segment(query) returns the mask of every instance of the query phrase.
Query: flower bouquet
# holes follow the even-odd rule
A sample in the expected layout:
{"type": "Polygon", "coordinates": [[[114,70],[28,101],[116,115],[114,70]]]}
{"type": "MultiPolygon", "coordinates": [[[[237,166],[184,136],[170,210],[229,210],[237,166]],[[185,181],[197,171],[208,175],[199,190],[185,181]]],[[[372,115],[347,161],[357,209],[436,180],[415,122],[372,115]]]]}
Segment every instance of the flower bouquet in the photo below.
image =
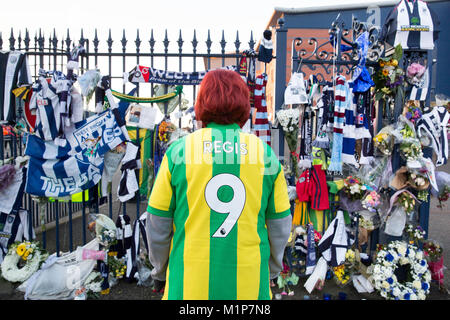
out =
{"type": "Polygon", "coordinates": [[[285,264],[283,262],[283,269],[280,273],[277,280],[277,284],[279,288],[283,290],[280,295],[287,295],[291,296],[294,295],[294,291],[288,286],[293,286],[297,285],[299,278],[295,273],[296,272],[290,272],[289,267],[285,264]],[[289,292],[286,292],[286,288],[287,290],[289,292]]]}
{"type": "Polygon", "coordinates": [[[450,193],[450,188],[449,186],[445,186],[441,192],[439,194],[438,198],[439,202],[438,206],[439,208],[443,208],[443,204],[441,203],[445,202],[449,199],[450,193]]]}
{"type": "Polygon", "coordinates": [[[160,124],[158,128],[158,137],[159,141],[167,143],[169,142],[171,134],[176,131],[177,128],[176,127],[173,123],[163,120],[160,124]]]}
{"type": "Polygon", "coordinates": [[[366,185],[361,182],[357,177],[349,176],[344,180],[344,185],[343,190],[349,199],[350,198],[352,201],[364,199],[363,198],[366,193],[367,189],[366,185]]]}
{"type": "Polygon", "coordinates": [[[377,212],[377,208],[380,206],[381,202],[381,196],[375,191],[373,190],[369,192],[362,201],[362,203],[363,207],[371,212],[377,212]]]}
{"type": "Polygon", "coordinates": [[[298,177],[298,169],[297,171],[298,158],[295,153],[297,145],[298,137],[299,122],[300,112],[298,108],[293,108],[289,109],[285,109],[279,110],[276,114],[278,121],[282,128],[288,146],[291,153],[292,167],[296,177],[298,177]]]}
{"type": "Polygon", "coordinates": [[[122,279],[124,276],[127,268],[124,259],[125,257],[118,259],[116,256],[112,255],[108,255],[107,264],[109,268],[110,273],[112,273],[113,277],[117,279],[122,279]]]}
{"type": "Polygon", "coordinates": [[[426,69],[426,67],[420,63],[416,62],[412,62],[406,69],[406,80],[412,85],[420,87],[423,84],[424,80],[424,76],[426,69]]]}
{"type": "Polygon", "coordinates": [[[423,242],[423,249],[426,261],[427,259],[429,269],[431,273],[431,278],[439,283],[439,287],[443,285],[444,276],[443,269],[444,271],[443,260],[443,249],[441,245],[436,241],[429,239],[423,242]]]}
{"type": "Polygon", "coordinates": [[[92,234],[96,236],[99,241],[100,245],[107,249],[111,246],[117,243],[117,231],[115,223],[108,217],[102,214],[91,214],[90,216],[91,222],[89,223],[88,228],[92,234]]]}
{"type": "Polygon", "coordinates": [[[412,168],[419,168],[422,166],[419,161],[423,156],[422,150],[420,142],[418,140],[411,142],[401,142],[399,148],[401,156],[407,161],[407,167],[412,168]]]}
{"type": "Polygon", "coordinates": [[[418,172],[412,172],[408,171],[407,174],[407,183],[413,188],[417,190],[423,190],[428,189],[428,188],[430,184],[428,177],[418,172]]]}
{"type": "Polygon", "coordinates": [[[337,284],[342,287],[346,286],[350,281],[353,274],[356,270],[356,256],[355,251],[351,250],[353,249],[348,249],[345,255],[345,259],[344,263],[338,266],[334,267],[333,268],[334,279],[337,284]]]}
{"type": "Polygon", "coordinates": [[[378,71],[374,74],[375,92],[375,100],[383,100],[387,101],[391,99],[395,98],[398,91],[404,84],[404,72],[398,65],[398,61],[402,60],[403,51],[401,45],[396,46],[394,54],[392,56],[385,58],[379,58],[379,67],[378,71]]]}
{"type": "Polygon", "coordinates": [[[426,233],[420,225],[415,226],[411,224],[407,224],[405,228],[405,231],[409,238],[409,240],[410,244],[414,244],[418,245],[419,241],[425,240],[424,239],[426,233]]]}
{"type": "Polygon", "coordinates": [[[405,106],[405,110],[404,114],[405,118],[412,122],[414,125],[418,119],[419,120],[422,116],[422,111],[420,107],[421,106],[416,106],[414,101],[410,101],[406,107],[405,106]]]}
{"type": "Polygon", "coordinates": [[[393,130],[393,126],[388,126],[381,129],[379,133],[373,137],[374,147],[382,153],[382,155],[387,156],[391,154],[394,146],[394,139],[393,139],[391,134],[389,133],[393,130]]]}
{"type": "Polygon", "coordinates": [[[415,207],[416,203],[415,199],[410,192],[402,192],[398,197],[396,201],[404,210],[407,214],[414,212],[415,207]]]}

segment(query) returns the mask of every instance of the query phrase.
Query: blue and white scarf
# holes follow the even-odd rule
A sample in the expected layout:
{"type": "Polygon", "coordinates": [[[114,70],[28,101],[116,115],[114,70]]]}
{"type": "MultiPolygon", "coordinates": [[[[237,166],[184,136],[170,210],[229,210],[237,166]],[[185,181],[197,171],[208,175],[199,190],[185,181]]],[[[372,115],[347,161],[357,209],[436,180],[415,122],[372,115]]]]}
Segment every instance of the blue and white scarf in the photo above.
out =
{"type": "MultiPolygon", "coordinates": [[[[206,74],[209,70],[193,72],[181,72],[162,70],[138,65],[128,73],[124,73],[124,80],[133,83],[156,83],[168,85],[199,85],[203,79],[206,74]]],[[[227,66],[221,68],[230,70],[237,71],[237,67],[233,65],[227,66]]]]}

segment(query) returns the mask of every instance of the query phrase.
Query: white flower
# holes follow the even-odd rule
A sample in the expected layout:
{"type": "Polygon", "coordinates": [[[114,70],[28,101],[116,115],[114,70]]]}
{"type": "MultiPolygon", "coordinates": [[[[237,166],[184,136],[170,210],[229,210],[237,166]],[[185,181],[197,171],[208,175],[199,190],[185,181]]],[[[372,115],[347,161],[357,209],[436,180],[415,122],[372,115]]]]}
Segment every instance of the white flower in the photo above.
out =
{"type": "Polygon", "coordinates": [[[424,293],[420,291],[419,293],[418,291],[418,295],[417,295],[419,300],[425,300],[426,298],[426,297],[424,293]]]}
{"type": "Polygon", "coordinates": [[[398,287],[394,287],[393,292],[392,294],[396,297],[398,297],[401,293],[401,291],[398,287]]]}
{"type": "Polygon", "coordinates": [[[421,288],[421,282],[417,280],[414,280],[412,284],[414,288],[419,289],[421,288]]]}
{"type": "Polygon", "coordinates": [[[402,245],[398,247],[397,251],[400,255],[404,256],[406,252],[406,246],[402,245]]]}
{"type": "Polygon", "coordinates": [[[416,179],[416,184],[420,186],[424,185],[425,184],[425,180],[422,178],[420,177],[416,179]]]}
{"type": "Polygon", "coordinates": [[[403,257],[399,259],[399,261],[400,265],[404,265],[409,263],[409,260],[406,258],[403,257]]]}
{"type": "Polygon", "coordinates": [[[387,281],[383,281],[382,283],[382,287],[386,288],[387,290],[390,286],[389,283],[387,281]]]}

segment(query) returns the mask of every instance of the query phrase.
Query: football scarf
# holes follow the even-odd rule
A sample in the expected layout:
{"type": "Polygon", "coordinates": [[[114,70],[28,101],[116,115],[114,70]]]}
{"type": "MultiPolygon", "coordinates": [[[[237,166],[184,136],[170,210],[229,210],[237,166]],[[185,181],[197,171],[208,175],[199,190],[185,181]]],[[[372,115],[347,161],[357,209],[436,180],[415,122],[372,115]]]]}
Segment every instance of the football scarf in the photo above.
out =
{"type": "Polygon", "coordinates": [[[436,166],[440,166],[446,164],[448,159],[448,147],[447,126],[450,119],[450,115],[446,108],[442,106],[438,107],[434,107],[431,112],[426,113],[418,120],[416,129],[418,134],[419,138],[426,135],[431,139],[433,149],[436,154],[437,158],[436,162],[436,166]]]}
{"type": "Polygon", "coordinates": [[[333,139],[332,154],[329,167],[328,168],[329,171],[333,171],[342,172],[342,161],[343,143],[344,137],[343,135],[344,131],[344,127],[346,120],[346,110],[349,103],[349,90],[347,82],[343,76],[338,76],[336,80],[335,95],[334,117],[333,124],[333,139]]]}
{"type": "MultiPolygon", "coordinates": [[[[203,79],[207,72],[211,71],[210,70],[194,72],[180,72],[161,70],[144,66],[138,65],[128,73],[124,73],[124,80],[133,83],[156,83],[170,85],[199,85],[203,79]]],[[[229,66],[226,66],[220,69],[226,69],[230,70],[237,71],[237,67],[233,65],[229,66]]]]}
{"type": "Polygon", "coordinates": [[[271,135],[268,118],[267,109],[266,98],[265,93],[267,80],[268,78],[267,74],[263,74],[256,77],[256,80],[254,94],[254,105],[256,110],[255,121],[254,129],[255,133],[258,137],[269,145],[271,145],[271,135]]]}
{"type": "Polygon", "coordinates": [[[316,253],[315,244],[314,233],[314,229],[312,224],[308,224],[307,229],[307,252],[306,265],[306,269],[305,274],[307,275],[312,274],[316,265],[316,253]]]}
{"type": "Polygon", "coordinates": [[[14,93],[11,91],[23,85],[31,85],[32,81],[26,54],[19,51],[9,51],[11,52],[0,51],[0,120],[11,121],[16,121],[16,101],[14,93]]]}

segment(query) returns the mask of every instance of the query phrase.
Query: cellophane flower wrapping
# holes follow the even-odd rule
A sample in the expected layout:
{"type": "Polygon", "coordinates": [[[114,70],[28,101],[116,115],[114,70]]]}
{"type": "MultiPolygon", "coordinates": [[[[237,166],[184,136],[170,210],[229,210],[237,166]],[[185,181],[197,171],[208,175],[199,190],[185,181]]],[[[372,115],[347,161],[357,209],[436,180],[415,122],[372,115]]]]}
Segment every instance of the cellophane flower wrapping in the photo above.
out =
{"type": "Polygon", "coordinates": [[[345,259],[344,263],[340,265],[333,268],[333,277],[335,281],[338,286],[343,287],[347,285],[347,284],[351,282],[352,276],[357,270],[356,255],[355,251],[351,249],[348,249],[345,255],[345,259]]]}
{"type": "Polygon", "coordinates": [[[298,108],[293,108],[289,109],[283,109],[278,111],[276,115],[279,123],[281,126],[289,149],[291,154],[292,167],[296,177],[298,177],[298,159],[295,153],[297,145],[298,138],[299,120],[300,113],[298,108]]]}

